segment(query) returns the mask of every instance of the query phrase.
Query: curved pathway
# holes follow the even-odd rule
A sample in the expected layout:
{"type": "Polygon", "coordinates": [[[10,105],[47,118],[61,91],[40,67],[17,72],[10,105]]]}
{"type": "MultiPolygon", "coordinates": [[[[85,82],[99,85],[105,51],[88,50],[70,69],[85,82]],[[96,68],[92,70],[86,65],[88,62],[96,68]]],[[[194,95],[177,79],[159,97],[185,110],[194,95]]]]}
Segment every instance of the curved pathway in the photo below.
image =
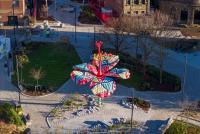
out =
{"type": "MultiPolygon", "coordinates": [[[[66,94],[75,93],[91,93],[87,86],[78,86],[74,84],[71,80],[69,80],[56,92],[46,96],[40,97],[30,97],[22,95],[21,94],[22,105],[25,113],[30,113],[32,121],[32,125],[30,127],[33,131],[37,131],[38,132],[45,129],[48,129],[45,118],[50,111],[55,107],[66,94]]],[[[174,93],[169,93],[147,92],[134,92],[135,96],[138,96],[143,98],[146,99],[152,103],[154,108],[159,110],[154,114],[153,114],[151,118],[155,118],[164,119],[168,118],[164,115],[170,115],[169,113],[173,113],[178,111],[176,109],[180,99],[180,94],[178,93],[172,94],[174,93]],[[169,112],[157,112],[161,110],[167,111],[169,112]],[[171,108],[170,111],[168,111],[168,108],[171,108]],[[164,113],[168,113],[169,114],[162,114],[164,113]]],[[[1,66],[0,77],[0,99],[3,100],[7,101],[9,100],[13,100],[17,101],[18,99],[18,95],[17,88],[11,84],[10,80],[7,74],[3,68],[3,61],[1,61],[0,68],[1,66]]],[[[87,62],[92,48],[91,41],[92,43],[92,37],[88,38],[90,36],[85,36],[85,37],[80,35],[77,42],[72,41],[78,53],[82,60],[83,61],[87,62]]],[[[128,96],[132,93],[132,89],[130,89],[126,87],[118,85],[117,90],[114,96],[128,96]]],[[[108,101],[113,101],[111,100],[115,98],[105,100],[108,101]]]]}
{"type": "MultiPolygon", "coordinates": [[[[25,113],[30,113],[32,121],[31,129],[36,132],[40,132],[41,130],[48,129],[48,127],[46,123],[45,118],[50,111],[55,107],[66,94],[75,93],[91,93],[87,86],[78,86],[74,84],[70,79],[56,92],[46,96],[40,97],[30,97],[22,95],[21,97],[22,101],[22,105],[25,113]]],[[[152,92],[134,92],[134,96],[137,96],[145,99],[151,102],[153,110],[155,108],[155,113],[151,115],[149,119],[156,120],[162,120],[167,118],[171,115],[175,114],[179,111],[178,107],[181,100],[181,93],[172,93],[152,92]]],[[[4,60],[0,60],[0,100],[9,101],[13,100],[17,101],[18,97],[17,88],[11,84],[10,80],[5,71],[3,67],[4,60]]],[[[74,42],[73,36],[69,36],[78,53],[82,60],[82,61],[87,62],[91,53],[92,46],[93,40],[93,35],[86,33],[80,33],[77,38],[77,42],[74,42]]],[[[119,85],[118,84],[117,90],[112,98],[105,100],[110,103],[116,96],[130,96],[132,93],[132,89],[119,85]]],[[[66,35],[70,35],[70,33],[64,32],[60,34],[66,35]]]]}

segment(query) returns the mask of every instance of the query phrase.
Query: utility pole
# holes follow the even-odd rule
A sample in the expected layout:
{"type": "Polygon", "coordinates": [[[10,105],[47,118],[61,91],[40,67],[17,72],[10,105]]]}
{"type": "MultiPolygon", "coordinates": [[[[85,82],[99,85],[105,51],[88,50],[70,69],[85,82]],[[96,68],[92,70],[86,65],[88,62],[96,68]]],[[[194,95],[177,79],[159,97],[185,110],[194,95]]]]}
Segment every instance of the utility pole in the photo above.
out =
{"type": "Polygon", "coordinates": [[[75,14],[74,18],[75,17],[74,21],[75,29],[75,42],[77,42],[77,37],[76,33],[77,35],[76,30],[77,32],[76,25],[77,25],[76,20],[76,15],[77,17],[76,13],[76,9],[77,11],[76,6],[74,6],[75,14]]]}
{"type": "MultiPolygon", "coordinates": [[[[16,2],[17,1],[13,0],[12,7],[13,11],[14,25],[14,43],[13,58],[13,62],[14,60],[14,49],[15,51],[17,47],[16,34],[15,28],[17,21],[15,15],[15,9],[14,11],[16,2]]],[[[20,87],[19,82],[19,75],[18,62],[18,58],[16,53],[15,52],[16,56],[16,64],[17,78],[17,83],[18,91],[19,103],[21,106],[21,91],[19,87],[20,87]]]]}
{"type": "Polygon", "coordinates": [[[95,48],[96,37],[95,30],[96,32],[96,27],[94,25],[94,32],[93,36],[95,37],[93,37],[94,41],[93,39],[94,45],[94,50],[95,48]]]}
{"type": "Polygon", "coordinates": [[[182,90],[182,103],[184,101],[185,87],[187,74],[187,63],[188,65],[187,53],[185,56],[185,60],[184,73],[183,81],[182,90]]]}
{"type": "Polygon", "coordinates": [[[16,53],[16,66],[17,76],[17,80],[18,94],[19,100],[19,104],[21,104],[21,93],[19,81],[19,70],[18,59],[18,55],[16,53]]]}
{"type": "Polygon", "coordinates": [[[55,0],[55,11],[57,11],[57,0],[55,0]]]}
{"type": "MultiPolygon", "coordinates": [[[[14,29],[13,27],[14,33],[14,48],[16,48],[16,33],[15,29],[16,21],[18,21],[14,19],[14,29]]],[[[13,0],[12,6],[13,14],[13,18],[15,18],[15,10],[14,12],[15,7],[14,7],[16,2],[17,1],[13,0]]]]}
{"type": "Polygon", "coordinates": [[[46,0],[45,2],[46,6],[45,4],[46,7],[46,11],[47,15],[46,13],[48,19],[48,0],[46,0]]]}
{"type": "MultiPolygon", "coordinates": [[[[136,40],[137,38],[136,49],[136,58],[138,58],[138,54],[139,44],[139,36],[140,32],[139,34],[140,27],[137,28],[136,40]]],[[[137,24],[139,27],[139,16],[137,16],[137,24]]]]}
{"type": "Polygon", "coordinates": [[[134,89],[131,88],[132,93],[132,97],[131,104],[132,104],[131,111],[131,132],[132,134],[133,124],[133,116],[134,106],[133,102],[134,96],[134,89]]]}

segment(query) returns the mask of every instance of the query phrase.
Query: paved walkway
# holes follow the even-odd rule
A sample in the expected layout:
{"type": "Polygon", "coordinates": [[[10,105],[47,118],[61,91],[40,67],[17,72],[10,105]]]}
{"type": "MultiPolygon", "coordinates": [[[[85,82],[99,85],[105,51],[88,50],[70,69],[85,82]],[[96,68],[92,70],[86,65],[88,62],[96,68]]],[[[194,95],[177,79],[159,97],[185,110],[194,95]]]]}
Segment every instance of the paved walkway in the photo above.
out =
{"type": "MultiPolygon", "coordinates": [[[[41,97],[32,97],[22,96],[22,105],[25,113],[31,113],[32,122],[31,129],[32,129],[38,132],[42,129],[47,128],[47,125],[45,121],[45,117],[54,106],[58,104],[61,99],[67,94],[72,93],[91,93],[87,86],[78,86],[74,84],[71,80],[68,80],[57,92],[47,96],[41,97]]],[[[172,115],[178,111],[177,106],[178,108],[181,98],[181,93],[172,93],[150,92],[134,92],[135,96],[141,97],[151,102],[154,109],[157,109],[157,113],[150,118],[153,120],[157,120],[166,119],[166,116],[172,115]]],[[[77,34],[77,42],[74,41],[74,37],[71,32],[63,32],[65,31],[59,33],[60,36],[65,35],[69,37],[72,43],[75,47],[77,51],[83,62],[87,62],[91,53],[93,40],[93,34],[84,31],[77,34]]],[[[0,61],[0,100],[18,100],[18,95],[17,90],[11,83],[8,77],[6,72],[4,71],[3,64],[4,61],[0,61]]],[[[187,94],[190,95],[190,94],[199,97],[199,91],[197,94],[197,89],[199,87],[200,82],[198,82],[200,76],[194,68],[195,67],[188,68],[188,80],[186,86],[191,90],[189,94],[187,89],[187,94]],[[193,91],[188,87],[192,87],[193,91]]],[[[167,65],[173,65],[173,67],[166,68],[169,72],[171,71],[176,74],[182,74],[183,69],[179,69],[184,65],[177,59],[173,59],[173,56],[168,59],[167,65]]],[[[133,92],[129,88],[119,85],[118,84],[117,90],[114,96],[128,96],[133,92]]],[[[40,37],[36,37],[35,40],[43,38],[40,37]]]]}
{"type": "MultiPolygon", "coordinates": [[[[92,93],[90,92],[92,91],[88,90],[88,86],[77,86],[70,80],[64,84],[60,89],[59,91],[50,95],[42,97],[33,97],[21,96],[22,100],[22,105],[25,112],[26,113],[31,113],[32,121],[33,119],[31,127],[33,130],[37,130],[37,131],[44,128],[47,128],[47,125],[45,121],[45,117],[54,106],[59,103],[59,100],[66,95],[66,94],[79,92],[80,93],[92,93]]],[[[173,94],[174,93],[165,94],[167,93],[149,92],[135,92],[135,96],[138,96],[146,99],[152,103],[154,108],[158,109],[162,109],[164,110],[168,108],[172,109],[178,105],[180,99],[178,99],[178,95],[177,93],[173,94]]],[[[91,34],[87,33],[79,33],[77,37],[77,42],[74,41],[74,36],[71,36],[69,32],[65,33],[66,32],[62,32],[61,35],[65,35],[69,36],[69,37],[76,49],[79,55],[84,62],[87,62],[91,53],[92,45],[93,41],[93,37],[91,34]]],[[[10,82],[3,68],[1,70],[0,77],[2,82],[0,86],[1,86],[0,91],[1,92],[0,97],[3,100],[16,100],[18,99],[18,95],[17,90],[10,82]]],[[[116,93],[113,95],[120,96],[126,96],[131,94],[131,89],[118,85],[116,93]]],[[[42,41],[43,37],[38,37],[40,38],[34,38],[34,40],[41,39],[42,41]]],[[[3,60],[1,63],[1,68],[3,67],[2,66],[3,60]]],[[[160,115],[161,116],[163,115],[163,111],[160,115]]]]}

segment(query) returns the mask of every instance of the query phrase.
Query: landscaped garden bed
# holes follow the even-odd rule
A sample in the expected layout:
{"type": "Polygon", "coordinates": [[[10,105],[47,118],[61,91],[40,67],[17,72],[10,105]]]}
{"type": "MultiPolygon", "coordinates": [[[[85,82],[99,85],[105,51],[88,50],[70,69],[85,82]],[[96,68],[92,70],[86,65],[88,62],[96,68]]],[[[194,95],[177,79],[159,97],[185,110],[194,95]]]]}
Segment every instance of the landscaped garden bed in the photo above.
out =
{"type": "Polygon", "coordinates": [[[180,115],[182,117],[190,119],[196,121],[200,122],[200,101],[190,102],[186,101],[182,103],[182,106],[183,110],[180,115]]]}
{"type": "MultiPolygon", "coordinates": [[[[116,131],[117,130],[123,133],[124,132],[130,132],[131,125],[131,121],[129,120],[126,121],[127,120],[122,121],[118,122],[120,123],[114,124],[108,127],[108,130],[115,130],[116,131]]],[[[134,121],[132,123],[132,128],[136,128],[138,126],[138,122],[134,121]]]]}
{"type": "MultiPolygon", "coordinates": [[[[162,84],[160,84],[160,78],[159,69],[151,65],[147,65],[146,68],[146,74],[144,78],[143,71],[143,66],[140,61],[136,59],[128,54],[122,52],[118,53],[113,49],[110,49],[109,48],[102,50],[105,52],[110,52],[114,54],[119,55],[120,60],[118,65],[116,66],[130,69],[131,75],[130,79],[125,80],[119,80],[119,83],[126,86],[130,87],[134,87],[136,90],[149,91],[154,91],[173,92],[177,92],[181,90],[181,82],[180,78],[167,72],[163,71],[162,84]]],[[[95,51],[92,52],[96,52],[96,49],[95,51]]]]}
{"type": "Polygon", "coordinates": [[[85,24],[101,24],[100,20],[98,19],[92,10],[89,6],[83,6],[82,5],[80,14],[78,18],[78,19],[80,23],[85,24]]]}
{"type": "Polygon", "coordinates": [[[132,101],[132,98],[128,98],[126,99],[132,103],[134,103],[135,106],[136,104],[136,106],[141,108],[146,111],[148,111],[150,108],[150,103],[146,101],[139,98],[134,97],[132,101]]]}
{"type": "Polygon", "coordinates": [[[122,105],[128,108],[132,108],[132,104],[133,104],[133,108],[139,107],[140,108],[145,111],[149,111],[150,107],[150,103],[149,102],[142,99],[136,97],[132,98],[133,97],[128,97],[122,100],[122,105]]]}
{"type": "Polygon", "coordinates": [[[183,28],[180,29],[181,31],[184,36],[191,36],[192,38],[192,36],[196,37],[200,37],[200,29],[199,25],[194,26],[188,27],[190,26],[183,28]]]}
{"type": "Polygon", "coordinates": [[[22,115],[20,110],[15,108],[14,106],[8,103],[2,103],[4,104],[0,104],[0,133],[3,134],[15,133],[19,133],[24,130],[24,123],[22,119],[22,115]]]}
{"type": "MultiPolygon", "coordinates": [[[[70,120],[70,117],[73,117],[79,114],[80,113],[79,109],[84,109],[82,108],[87,107],[87,99],[86,97],[79,94],[74,94],[73,96],[68,98],[62,102],[61,106],[56,107],[51,111],[50,116],[54,118],[59,118],[63,116],[65,112],[68,113],[69,117],[68,117],[70,120]]],[[[67,116],[64,117],[67,118],[67,116]]]]}
{"type": "MultiPolygon", "coordinates": [[[[96,112],[97,112],[102,109],[102,106],[99,106],[96,100],[96,97],[90,95],[82,94],[84,95],[79,94],[75,94],[71,96],[64,99],[63,100],[61,103],[61,105],[56,106],[50,113],[48,117],[47,116],[48,123],[54,127],[58,127],[56,124],[64,119],[65,121],[85,116],[92,114],[96,112]]],[[[61,126],[65,127],[66,124],[62,124],[61,126]]]]}
{"type": "Polygon", "coordinates": [[[180,121],[174,121],[166,131],[165,134],[199,134],[200,132],[200,127],[187,123],[180,121]]]}
{"type": "MultiPolygon", "coordinates": [[[[20,76],[22,71],[22,78],[20,78],[20,83],[23,87],[23,91],[25,94],[32,95],[43,95],[54,91],[60,87],[65,82],[70,78],[70,74],[72,70],[72,66],[76,64],[80,63],[80,59],[77,54],[73,46],[68,43],[55,43],[35,42],[31,42],[27,43],[24,43],[25,53],[29,59],[28,63],[24,64],[22,68],[19,69],[20,74],[20,76]],[[37,78],[39,75],[39,79],[37,78]]],[[[15,84],[17,83],[16,69],[12,79],[15,84]]]]}

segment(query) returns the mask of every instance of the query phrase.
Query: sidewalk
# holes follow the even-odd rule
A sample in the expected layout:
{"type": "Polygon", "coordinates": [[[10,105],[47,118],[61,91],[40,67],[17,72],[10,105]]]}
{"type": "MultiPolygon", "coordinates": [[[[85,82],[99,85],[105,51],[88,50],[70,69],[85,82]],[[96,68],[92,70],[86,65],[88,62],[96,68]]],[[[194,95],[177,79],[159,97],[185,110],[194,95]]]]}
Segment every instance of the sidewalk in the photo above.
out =
{"type": "MultiPolygon", "coordinates": [[[[30,113],[33,120],[31,128],[33,130],[41,130],[45,128],[47,129],[47,125],[45,121],[45,117],[54,106],[59,103],[63,96],[70,93],[91,93],[88,86],[78,86],[74,84],[70,79],[56,92],[44,97],[34,97],[22,96],[22,105],[25,113],[30,113]]],[[[159,119],[165,115],[172,114],[178,107],[182,96],[181,92],[175,93],[151,92],[142,92],[134,91],[134,95],[145,99],[151,102],[153,108],[158,109],[157,113],[155,113],[150,119],[157,119],[159,113],[159,119]]],[[[72,32],[66,31],[61,32],[57,38],[60,36],[68,36],[71,42],[74,46],[83,62],[89,62],[89,57],[93,48],[94,39],[92,34],[88,32],[83,30],[77,33],[77,43],[75,40],[74,36],[72,32]]],[[[0,99],[3,100],[13,100],[11,99],[17,100],[18,96],[16,87],[13,86],[7,77],[3,67],[3,63],[4,62],[0,61],[0,99]]],[[[192,65],[188,65],[189,69],[188,70],[188,77],[186,85],[187,88],[185,93],[190,97],[194,97],[193,99],[199,98],[200,92],[197,92],[200,86],[200,76],[199,74],[200,72],[198,68],[195,69],[192,65]]],[[[182,76],[184,71],[183,66],[184,65],[178,57],[176,60],[176,53],[173,55],[168,57],[165,62],[165,70],[166,70],[175,74],[182,76]]],[[[113,96],[130,96],[132,92],[132,89],[119,85],[117,85],[117,89],[113,96]]],[[[35,38],[35,40],[44,40],[43,36],[38,38],[35,38]]],[[[133,54],[134,48],[132,44],[133,48],[128,51],[133,54]]],[[[52,41],[52,38],[47,38],[47,40],[52,41]]]]}

